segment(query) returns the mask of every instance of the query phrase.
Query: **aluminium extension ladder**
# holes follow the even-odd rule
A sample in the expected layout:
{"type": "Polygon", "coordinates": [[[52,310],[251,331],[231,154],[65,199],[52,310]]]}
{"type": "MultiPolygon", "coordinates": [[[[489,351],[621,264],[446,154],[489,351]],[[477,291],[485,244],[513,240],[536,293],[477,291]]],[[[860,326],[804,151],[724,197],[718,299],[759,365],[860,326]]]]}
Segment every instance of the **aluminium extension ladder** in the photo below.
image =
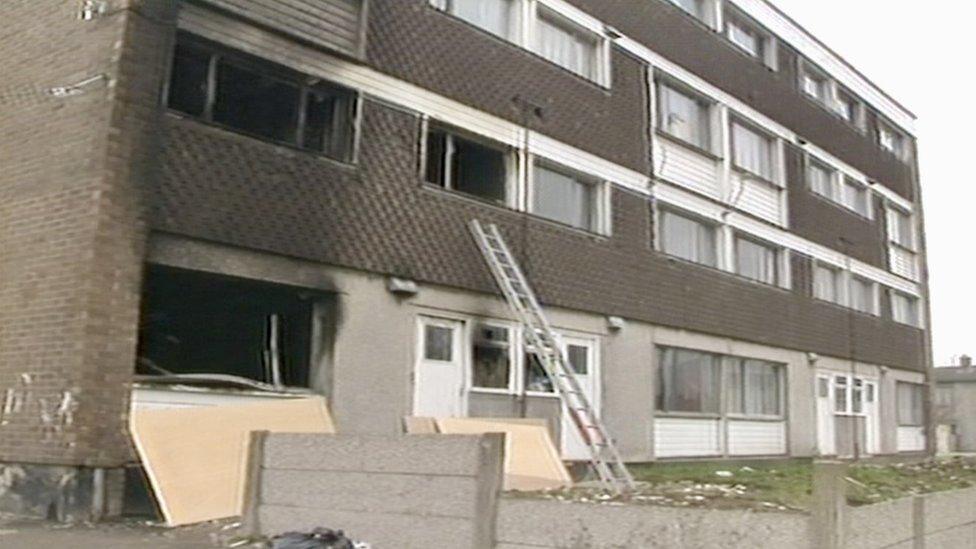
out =
{"type": "Polygon", "coordinates": [[[565,409],[589,450],[591,464],[606,489],[618,496],[632,491],[635,487],[633,478],[621,458],[619,452],[582,388],[559,344],[543,311],[525,277],[502,237],[496,225],[491,224],[484,228],[478,220],[471,220],[470,229],[498,285],[505,296],[510,307],[523,326],[526,342],[541,364],[556,390],[565,409]]]}

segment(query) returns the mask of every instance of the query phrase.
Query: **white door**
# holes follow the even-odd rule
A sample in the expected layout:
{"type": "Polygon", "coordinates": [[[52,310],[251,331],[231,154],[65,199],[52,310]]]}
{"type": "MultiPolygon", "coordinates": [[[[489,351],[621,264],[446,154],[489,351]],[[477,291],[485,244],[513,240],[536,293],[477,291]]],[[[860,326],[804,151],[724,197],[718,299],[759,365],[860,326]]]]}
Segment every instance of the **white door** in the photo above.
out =
{"type": "Polygon", "coordinates": [[[864,412],[866,417],[865,424],[866,428],[865,445],[865,453],[870,454],[880,454],[880,422],[878,401],[879,399],[878,386],[877,382],[871,381],[864,381],[864,412]]]}
{"type": "Polygon", "coordinates": [[[814,389],[816,398],[817,438],[817,449],[820,456],[836,455],[836,445],[834,427],[834,404],[833,397],[834,393],[833,376],[824,373],[823,375],[817,375],[814,389]]]}
{"type": "Polygon", "coordinates": [[[462,342],[463,324],[459,321],[429,317],[420,317],[418,324],[418,351],[414,374],[414,406],[413,415],[420,417],[461,417],[465,415],[463,396],[464,378],[464,356],[462,350],[462,342]]]}
{"type": "MultiPolygon", "coordinates": [[[[595,343],[591,340],[568,338],[563,338],[564,352],[584,392],[592,407],[599,413],[600,408],[598,384],[598,363],[595,343]]],[[[585,460],[590,459],[590,452],[582,437],[567,410],[563,407],[561,425],[561,440],[563,458],[567,460],[585,460]]]]}

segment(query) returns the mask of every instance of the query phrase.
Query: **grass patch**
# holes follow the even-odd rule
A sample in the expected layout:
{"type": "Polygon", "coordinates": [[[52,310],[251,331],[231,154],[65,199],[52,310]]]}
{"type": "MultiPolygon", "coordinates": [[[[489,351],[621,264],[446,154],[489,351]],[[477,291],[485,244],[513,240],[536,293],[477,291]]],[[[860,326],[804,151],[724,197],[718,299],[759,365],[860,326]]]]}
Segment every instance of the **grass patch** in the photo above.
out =
{"type": "MultiPolygon", "coordinates": [[[[812,461],[807,458],[787,461],[672,463],[631,465],[631,472],[640,484],[640,490],[629,498],[632,503],[683,507],[726,508],[803,512],[809,509],[812,489],[812,461]]],[[[976,486],[976,462],[959,458],[948,458],[915,463],[891,464],[856,464],[849,467],[848,502],[853,505],[871,504],[907,496],[976,486]]],[[[583,501],[608,501],[595,490],[574,489],[562,492],[548,493],[545,497],[583,501]]]]}

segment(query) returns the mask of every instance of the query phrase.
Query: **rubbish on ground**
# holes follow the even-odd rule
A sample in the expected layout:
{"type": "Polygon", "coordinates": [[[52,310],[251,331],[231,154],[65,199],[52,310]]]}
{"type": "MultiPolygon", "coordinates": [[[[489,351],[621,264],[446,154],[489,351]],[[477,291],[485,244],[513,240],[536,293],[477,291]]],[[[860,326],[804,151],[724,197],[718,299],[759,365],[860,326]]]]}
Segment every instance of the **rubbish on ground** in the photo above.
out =
{"type": "Polygon", "coordinates": [[[243,489],[250,431],[313,433],[336,433],[324,399],[320,397],[291,399],[244,405],[151,410],[135,408],[131,414],[130,429],[137,450],[167,525],[176,526],[241,515],[243,506],[243,489]]]}
{"type": "Polygon", "coordinates": [[[334,530],[323,528],[317,528],[310,533],[290,532],[271,538],[272,549],[370,549],[369,544],[352,540],[345,535],[341,530],[334,530]]]}
{"type": "Polygon", "coordinates": [[[722,478],[730,478],[734,476],[734,475],[731,471],[727,471],[721,470],[715,472],[715,475],[722,478]]]}

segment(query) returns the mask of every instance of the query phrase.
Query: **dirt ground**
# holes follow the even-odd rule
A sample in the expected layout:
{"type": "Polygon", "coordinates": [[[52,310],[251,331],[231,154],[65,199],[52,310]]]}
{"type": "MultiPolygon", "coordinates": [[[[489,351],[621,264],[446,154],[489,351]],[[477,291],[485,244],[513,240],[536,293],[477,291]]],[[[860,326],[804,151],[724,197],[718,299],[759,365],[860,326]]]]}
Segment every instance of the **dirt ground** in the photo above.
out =
{"type": "Polygon", "coordinates": [[[105,523],[97,525],[63,525],[45,521],[16,519],[0,517],[0,546],[4,549],[68,549],[136,549],[143,548],[166,549],[200,549],[220,547],[219,541],[222,536],[222,525],[210,524],[174,529],[164,527],[143,521],[125,521],[105,523]]]}

